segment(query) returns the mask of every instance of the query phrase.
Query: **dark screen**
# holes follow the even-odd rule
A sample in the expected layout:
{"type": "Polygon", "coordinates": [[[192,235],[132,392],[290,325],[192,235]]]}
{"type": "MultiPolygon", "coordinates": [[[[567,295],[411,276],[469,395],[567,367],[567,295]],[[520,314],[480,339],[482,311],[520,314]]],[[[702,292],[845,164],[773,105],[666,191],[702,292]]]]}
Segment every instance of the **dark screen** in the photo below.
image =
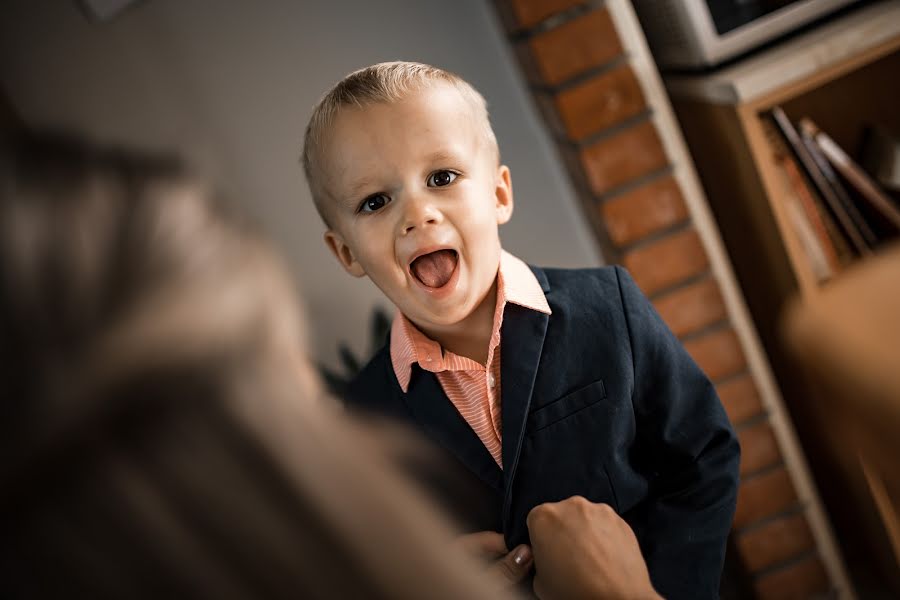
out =
{"type": "Polygon", "coordinates": [[[721,35],[747,24],[758,18],[803,0],[705,0],[708,7],[717,32],[721,35]]]}

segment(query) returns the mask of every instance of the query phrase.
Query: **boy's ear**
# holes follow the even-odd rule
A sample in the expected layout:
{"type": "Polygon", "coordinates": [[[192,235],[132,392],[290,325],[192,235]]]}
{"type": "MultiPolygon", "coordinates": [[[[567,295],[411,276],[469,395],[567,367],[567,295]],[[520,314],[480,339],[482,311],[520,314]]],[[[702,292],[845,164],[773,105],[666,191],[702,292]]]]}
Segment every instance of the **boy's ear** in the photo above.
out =
{"type": "Polygon", "coordinates": [[[365,274],[363,267],[358,263],[350,247],[344,241],[340,234],[332,230],[327,230],[324,235],[324,239],[326,244],[347,272],[354,277],[363,277],[365,274]]]}
{"type": "Polygon", "coordinates": [[[506,165],[501,165],[498,170],[495,186],[496,207],[498,224],[504,224],[510,220],[513,212],[513,195],[510,171],[506,165]]]}

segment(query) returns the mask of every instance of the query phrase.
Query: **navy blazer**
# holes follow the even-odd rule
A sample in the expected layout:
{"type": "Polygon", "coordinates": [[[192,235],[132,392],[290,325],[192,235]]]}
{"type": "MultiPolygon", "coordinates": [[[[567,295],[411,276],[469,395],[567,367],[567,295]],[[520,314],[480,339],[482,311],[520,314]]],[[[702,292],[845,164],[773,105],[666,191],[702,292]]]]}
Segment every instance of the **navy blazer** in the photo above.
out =
{"type": "Polygon", "coordinates": [[[509,549],[529,540],[525,517],[534,506],[578,495],[611,505],[635,531],[655,588],[666,598],[717,598],[727,537],[735,509],[740,451],[738,442],[712,385],[622,267],[569,270],[532,268],[553,311],[550,316],[508,302],[501,331],[502,471],[444,393],[435,375],[414,365],[408,393],[403,394],[392,368],[388,344],[380,350],[351,385],[348,401],[352,406],[398,417],[413,424],[467,468],[468,476],[481,486],[480,512],[468,522],[470,527],[503,531],[509,549]]]}

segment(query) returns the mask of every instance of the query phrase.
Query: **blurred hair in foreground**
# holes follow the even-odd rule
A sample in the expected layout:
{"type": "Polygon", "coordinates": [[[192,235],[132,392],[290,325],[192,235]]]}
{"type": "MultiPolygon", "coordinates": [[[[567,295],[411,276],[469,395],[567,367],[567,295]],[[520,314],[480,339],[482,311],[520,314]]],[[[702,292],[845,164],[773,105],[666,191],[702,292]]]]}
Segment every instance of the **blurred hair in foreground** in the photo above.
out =
{"type": "Polygon", "coordinates": [[[443,544],[452,533],[388,466],[379,445],[360,428],[345,422],[322,391],[304,353],[302,326],[289,280],[273,252],[251,229],[225,214],[176,160],[96,147],[75,138],[25,135],[0,148],[0,429],[0,580],[7,596],[173,597],[446,598],[502,596],[479,581],[443,544]]]}

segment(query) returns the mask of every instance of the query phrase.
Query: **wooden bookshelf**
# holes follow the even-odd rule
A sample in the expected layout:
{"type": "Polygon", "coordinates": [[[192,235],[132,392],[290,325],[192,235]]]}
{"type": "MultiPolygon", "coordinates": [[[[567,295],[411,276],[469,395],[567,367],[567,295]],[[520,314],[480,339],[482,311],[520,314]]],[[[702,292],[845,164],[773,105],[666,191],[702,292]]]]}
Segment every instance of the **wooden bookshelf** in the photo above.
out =
{"type": "MultiPolygon", "coordinates": [[[[832,456],[843,451],[824,433],[829,417],[818,408],[816,384],[798,373],[781,336],[782,309],[792,297],[812,305],[819,302],[830,284],[844,276],[844,270],[829,282],[821,285],[787,211],[787,193],[764,123],[771,108],[780,105],[792,122],[808,116],[851,155],[858,150],[865,124],[875,122],[895,134],[900,134],[900,2],[888,1],[869,5],[718,72],[707,75],[667,77],[666,85],[748,304],[804,448],[845,550],[875,548],[879,542],[851,530],[857,505],[847,504],[839,479],[831,476],[832,456]]],[[[888,557],[884,568],[898,570],[897,556],[888,557]]]]}
{"type": "Polygon", "coordinates": [[[808,115],[840,145],[850,151],[858,147],[864,125],[875,118],[892,131],[900,131],[900,51],[900,2],[879,3],[711,77],[675,77],[665,80],[696,162],[714,163],[699,169],[717,217],[743,227],[752,223],[757,242],[765,245],[765,256],[779,263],[786,253],[786,268],[761,268],[764,279],[775,276],[773,283],[788,294],[798,287],[804,297],[814,300],[820,288],[786,214],[784,191],[762,121],[773,106],[780,105],[793,120],[808,115]],[[743,165],[721,165],[728,158],[743,165]],[[736,206],[739,202],[756,206],[736,206]],[[728,139],[720,139],[726,130],[728,139]],[[730,189],[737,184],[743,189],[730,189]]]}

